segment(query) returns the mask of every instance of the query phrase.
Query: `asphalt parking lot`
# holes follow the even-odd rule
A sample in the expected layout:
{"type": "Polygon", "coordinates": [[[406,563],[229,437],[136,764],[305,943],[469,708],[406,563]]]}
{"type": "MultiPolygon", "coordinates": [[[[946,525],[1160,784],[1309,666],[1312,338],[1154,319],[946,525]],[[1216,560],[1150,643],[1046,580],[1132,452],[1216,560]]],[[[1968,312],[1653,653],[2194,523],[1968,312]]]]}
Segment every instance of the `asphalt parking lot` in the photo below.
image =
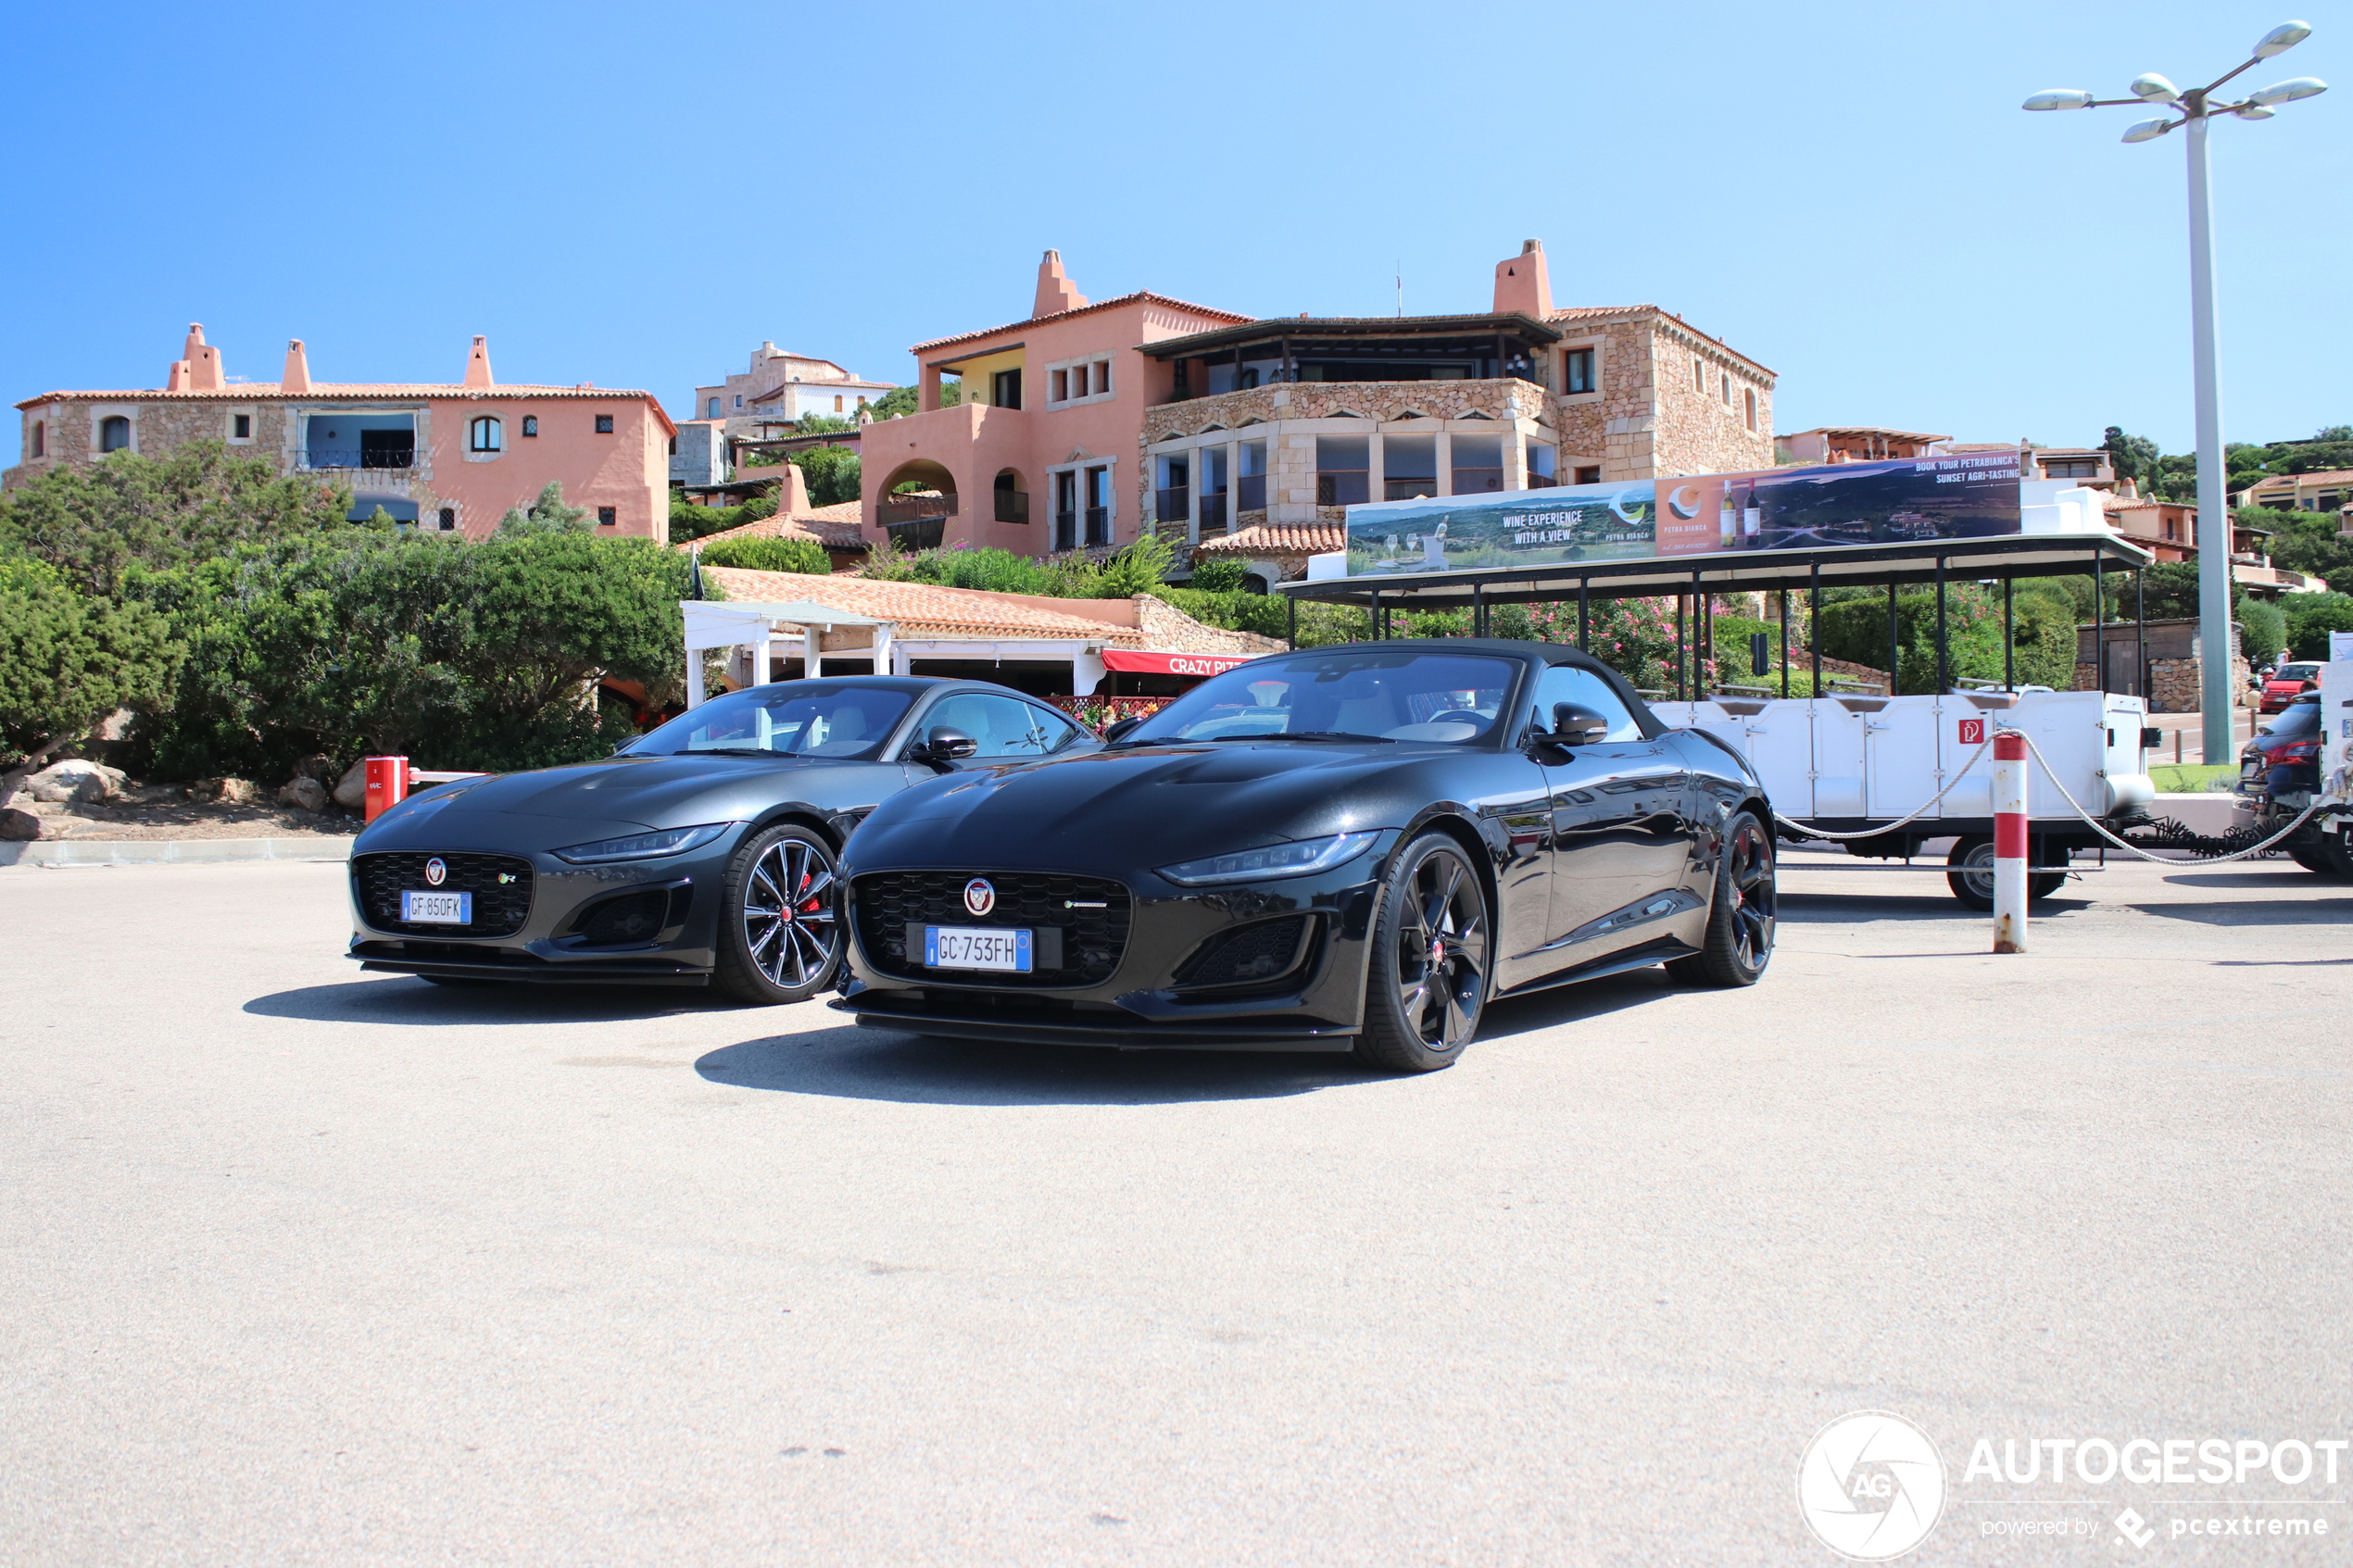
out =
{"type": "Polygon", "coordinates": [[[1793,870],[1775,966],[1754,992],[1682,992],[1655,971],[1500,1007],[1460,1067],[1421,1079],[1367,1077],[1336,1058],[992,1049],[859,1031],[819,1005],[746,1012],[679,992],[454,991],[345,961],[340,865],[1,871],[0,1562],[30,1563],[680,1562],[1370,1564],[1831,1562],[1795,1506],[1798,1457],[1826,1421],[1861,1408],[1900,1412],[1934,1436],[1951,1477],[1944,1516],[1916,1562],[2344,1562],[2353,1485],[2094,1487],[1963,1481],[1974,1438],[2353,1436],[2347,1152],[2353,1115],[2353,890],[2269,860],[2211,870],[2120,868],[2070,884],[2012,959],[1932,879],[1793,870]],[[2222,1499],[2311,1504],[2338,1532],[2327,1541],[2111,1543],[2106,1518],[2128,1502],[2150,1522],[2222,1499]],[[2021,1540],[1985,1521],[2081,1518],[2095,1532],[2021,1540]]]}

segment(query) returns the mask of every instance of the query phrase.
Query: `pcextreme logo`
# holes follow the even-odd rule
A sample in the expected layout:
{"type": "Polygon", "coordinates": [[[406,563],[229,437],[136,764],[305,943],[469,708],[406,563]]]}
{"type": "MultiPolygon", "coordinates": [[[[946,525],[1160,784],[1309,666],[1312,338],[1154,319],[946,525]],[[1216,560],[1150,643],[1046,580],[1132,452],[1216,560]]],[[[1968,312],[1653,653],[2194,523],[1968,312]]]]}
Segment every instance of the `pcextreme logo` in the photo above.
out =
{"type": "Polygon", "coordinates": [[[1913,1550],[1933,1529],[1945,1505],[1946,1476],[1940,1452],[1923,1430],[1906,1419],[1887,1411],[1865,1411],[1840,1417],[1822,1428],[1806,1447],[1798,1470],[1798,1503],[1810,1528],[1829,1549],[1852,1562],[1881,1562],[1913,1550]]]}

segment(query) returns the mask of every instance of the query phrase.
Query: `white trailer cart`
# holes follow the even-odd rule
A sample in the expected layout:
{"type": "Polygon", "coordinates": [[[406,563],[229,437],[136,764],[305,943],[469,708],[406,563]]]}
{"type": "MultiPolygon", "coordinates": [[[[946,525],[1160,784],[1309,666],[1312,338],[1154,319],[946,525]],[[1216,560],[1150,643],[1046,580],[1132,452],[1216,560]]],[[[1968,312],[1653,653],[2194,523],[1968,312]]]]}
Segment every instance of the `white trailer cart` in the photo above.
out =
{"type": "MultiPolygon", "coordinates": [[[[1787,840],[1807,841],[1807,827],[1843,835],[1851,855],[1911,859],[1929,841],[1951,839],[1947,881],[1956,896],[1973,907],[1991,908],[1993,882],[1992,749],[1986,743],[2001,728],[2025,732],[2073,800],[2116,833],[2148,823],[2155,793],[2145,759],[2158,738],[2138,696],[2028,689],[1912,696],[1769,699],[1728,696],[1650,704],[1663,722],[1705,730],[1746,757],[1764,783],[1787,840]]],[[[2097,834],[2071,810],[2038,766],[2029,761],[2031,897],[2045,897],[2064,882],[2073,853],[2104,847],[2097,834]]]]}

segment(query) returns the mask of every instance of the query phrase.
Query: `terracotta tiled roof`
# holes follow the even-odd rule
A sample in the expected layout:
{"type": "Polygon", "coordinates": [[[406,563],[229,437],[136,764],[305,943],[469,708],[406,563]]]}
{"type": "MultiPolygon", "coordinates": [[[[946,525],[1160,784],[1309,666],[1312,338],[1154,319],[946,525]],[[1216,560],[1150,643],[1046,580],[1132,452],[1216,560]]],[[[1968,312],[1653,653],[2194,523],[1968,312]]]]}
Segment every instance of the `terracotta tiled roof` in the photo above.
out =
{"type": "Polygon", "coordinates": [[[1347,549],[1345,528],[1338,523],[1316,522],[1301,524],[1265,524],[1251,526],[1222,536],[1203,540],[1195,549],[1195,554],[1280,555],[1285,554],[1324,554],[1347,549]]]}
{"type": "Polygon", "coordinates": [[[897,624],[899,636],[919,638],[1010,638],[1092,641],[1124,647],[1143,648],[1146,637],[1137,629],[1051,611],[1001,595],[908,582],[879,581],[843,575],[821,576],[705,566],[706,579],[717,582],[731,599],[772,602],[810,601],[897,624]]]}
{"type": "Polygon", "coordinates": [[[1731,348],[1721,340],[1692,326],[1677,314],[1665,311],[1655,304],[1646,303],[1633,306],[1614,307],[1587,307],[1556,308],[1544,318],[1549,322],[1630,316],[1647,312],[1659,315],[1674,321],[1679,327],[1768,375],[1778,376],[1776,372],[1750,356],[1731,348]]]}
{"type": "Polygon", "coordinates": [[[2320,470],[2296,474],[2269,475],[2245,487],[2249,490],[2281,487],[2300,483],[2307,485],[2328,485],[2353,483],[2353,470],[2320,470]]]}
{"type": "Polygon", "coordinates": [[[1010,323],[1000,327],[953,335],[912,345],[910,352],[920,355],[930,350],[982,339],[1047,322],[1056,322],[1140,303],[1156,304],[1188,311],[1239,326],[1251,321],[1252,318],[1165,296],[1148,291],[1139,291],[1070,310],[1010,323]]]}
{"type": "Polygon", "coordinates": [[[776,515],[702,536],[676,548],[686,549],[731,539],[761,537],[807,538],[834,548],[862,547],[865,542],[860,531],[862,502],[854,500],[790,516],[776,515]]]}

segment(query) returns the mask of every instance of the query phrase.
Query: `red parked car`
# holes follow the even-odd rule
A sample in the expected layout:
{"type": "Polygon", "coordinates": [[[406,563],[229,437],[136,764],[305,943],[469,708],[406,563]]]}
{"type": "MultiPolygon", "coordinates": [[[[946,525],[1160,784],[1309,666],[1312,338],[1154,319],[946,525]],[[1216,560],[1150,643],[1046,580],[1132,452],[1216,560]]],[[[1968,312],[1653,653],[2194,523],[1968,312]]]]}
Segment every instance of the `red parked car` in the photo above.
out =
{"type": "Polygon", "coordinates": [[[2295,697],[2309,689],[2315,689],[2320,677],[2320,664],[2313,662],[2295,662],[2280,666],[2264,678],[2259,693],[2259,709],[2261,713],[2269,714],[2282,712],[2295,697]]]}

